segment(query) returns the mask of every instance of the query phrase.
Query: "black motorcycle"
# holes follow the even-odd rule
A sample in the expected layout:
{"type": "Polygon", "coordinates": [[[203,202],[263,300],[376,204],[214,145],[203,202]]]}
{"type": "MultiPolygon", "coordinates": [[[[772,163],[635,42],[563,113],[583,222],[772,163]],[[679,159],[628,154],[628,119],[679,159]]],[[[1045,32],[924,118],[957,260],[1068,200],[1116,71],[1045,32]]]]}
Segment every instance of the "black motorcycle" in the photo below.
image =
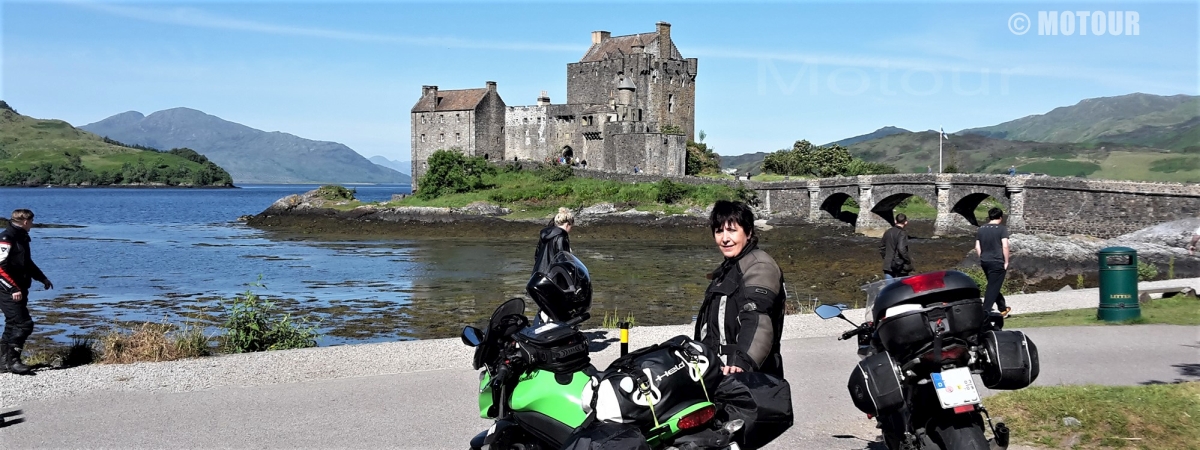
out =
{"type": "MultiPolygon", "coordinates": [[[[1010,430],[1002,423],[993,423],[981,400],[973,375],[977,375],[988,389],[1013,390],[1029,386],[1039,375],[1039,362],[1036,346],[1020,331],[1003,331],[1003,316],[984,310],[979,287],[968,275],[956,271],[943,271],[922,274],[863,286],[868,291],[867,320],[843,334],[839,340],[857,338],[861,360],[850,376],[848,389],[856,407],[877,420],[886,444],[890,450],[934,449],[953,450],[1007,449],[1010,430]],[[985,438],[985,430],[990,430],[993,438],[985,438]]],[[[837,317],[847,321],[839,307],[824,304],[815,310],[824,320],[837,317]]]]}

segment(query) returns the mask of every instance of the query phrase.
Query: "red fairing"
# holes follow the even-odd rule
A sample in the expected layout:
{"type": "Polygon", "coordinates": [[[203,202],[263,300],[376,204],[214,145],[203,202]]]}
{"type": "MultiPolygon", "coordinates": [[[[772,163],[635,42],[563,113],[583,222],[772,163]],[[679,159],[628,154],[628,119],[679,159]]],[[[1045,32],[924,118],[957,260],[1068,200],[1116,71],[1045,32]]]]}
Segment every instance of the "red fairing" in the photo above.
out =
{"type": "Polygon", "coordinates": [[[923,292],[929,290],[944,288],[945,284],[944,279],[946,272],[933,272],[905,278],[899,280],[904,284],[909,285],[912,289],[914,294],[923,292]]]}

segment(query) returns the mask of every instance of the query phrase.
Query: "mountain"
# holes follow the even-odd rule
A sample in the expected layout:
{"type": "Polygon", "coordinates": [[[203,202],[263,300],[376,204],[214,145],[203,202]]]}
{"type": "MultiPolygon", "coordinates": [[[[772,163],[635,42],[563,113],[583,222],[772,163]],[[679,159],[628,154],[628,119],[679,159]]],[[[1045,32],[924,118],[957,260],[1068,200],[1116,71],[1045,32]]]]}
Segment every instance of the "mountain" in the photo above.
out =
{"type": "Polygon", "coordinates": [[[992,126],[962,130],[960,134],[966,133],[1004,139],[1043,142],[1070,142],[1077,143],[1105,141],[1109,136],[1132,132],[1146,126],[1160,127],[1179,124],[1200,116],[1200,97],[1183,95],[1166,96],[1136,93],[1121,96],[1085,99],[1075,105],[1056,108],[1045,114],[1029,116],[992,126]]]}
{"type": "Polygon", "coordinates": [[[847,147],[857,143],[897,134],[908,133],[911,131],[905,129],[891,126],[886,126],[871,133],[866,134],[844,139],[823,145],[825,146],[838,145],[845,147],[847,147]]]}
{"type": "Polygon", "coordinates": [[[379,155],[368,158],[372,163],[395,170],[403,174],[410,175],[411,177],[411,161],[405,161],[391,160],[379,155]]]}
{"type": "Polygon", "coordinates": [[[85,185],[232,186],[232,180],[229,173],[203,156],[189,149],[175,149],[164,153],[150,148],[137,148],[78,129],[61,120],[41,120],[19,114],[4,101],[0,101],[0,185],[85,185]]]}
{"type": "Polygon", "coordinates": [[[184,147],[193,149],[229,171],[236,183],[409,183],[412,179],[407,175],[372,163],[345,145],[334,142],[308,140],[288,133],[262,131],[189,108],[174,108],[153,113],[147,116],[135,111],[118,114],[80,128],[124,143],[162,149],[184,147]]]}

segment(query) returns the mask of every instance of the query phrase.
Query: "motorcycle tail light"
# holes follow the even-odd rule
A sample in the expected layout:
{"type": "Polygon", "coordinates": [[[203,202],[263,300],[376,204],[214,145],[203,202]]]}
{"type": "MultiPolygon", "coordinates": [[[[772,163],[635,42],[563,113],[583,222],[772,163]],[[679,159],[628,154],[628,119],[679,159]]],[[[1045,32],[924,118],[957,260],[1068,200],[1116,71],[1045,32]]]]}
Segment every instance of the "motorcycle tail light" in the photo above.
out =
{"type": "Polygon", "coordinates": [[[713,405],[709,405],[690,413],[685,416],[679,421],[678,426],[680,430],[686,430],[700,427],[712,420],[715,415],[715,408],[713,405]]]}
{"type": "Polygon", "coordinates": [[[900,279],[901,283],[910,286],[914,294],[920,293],[927,290],[938,289],[945,287],[945,281],[944,279],[946,272],[942,271],[923,274],[900,279]]]}
{"type": "MultiPolygon", "coordinates": [[[[958,359],[966,355],[967,351],[964,347],[953,347],[952,348],[944,349],[941,354],[943,360],[953,360],[958,359]]],[[[931,351],[922,355],[921,359],[928,362],[933,362],[933,352],[931,351]]]]}

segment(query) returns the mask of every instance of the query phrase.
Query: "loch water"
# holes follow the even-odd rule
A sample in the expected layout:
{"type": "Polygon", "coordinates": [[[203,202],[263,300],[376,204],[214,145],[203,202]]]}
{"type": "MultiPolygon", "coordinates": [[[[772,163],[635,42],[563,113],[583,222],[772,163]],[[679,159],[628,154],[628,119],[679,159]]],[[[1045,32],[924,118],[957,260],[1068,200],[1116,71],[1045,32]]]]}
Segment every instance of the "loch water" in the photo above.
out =
{"type": "MultiPolygon", "coordinates": [[[[480,322],[504,299],[521,295],[528,279],[536,243],[536,230],[526,239],[494,239],[478,236],[359,238],[287,237],[250,227],[237,220],[240,216],[257,214],[282,197],[315,189],[317,185],[247,185],[235,189],[31,188],[0,188],[0,213],[26,207],[36,213],[31,254],[56,287],[47,292],[36,282],[31,293],[31,311],[37,324],[34,339],[68,343],[76,336],[100,333],[145,322],[196,323],[215,333],[227,300],[250,291],[316,323],[324,345],[456,336],[463,325],[480,322]]],[[[605,314],[634,317],[638,324],[676,324],[690,321],[707,284],[702,275],[719,263],[716,251],[695,241],[609,239],[576,246],[578,255],[588,264],[597,285],[592,319],[597,327],[605,314]]],[[[355,185],[358,200],[381,201],[411,191],[408,185],[355,185]]]]}

